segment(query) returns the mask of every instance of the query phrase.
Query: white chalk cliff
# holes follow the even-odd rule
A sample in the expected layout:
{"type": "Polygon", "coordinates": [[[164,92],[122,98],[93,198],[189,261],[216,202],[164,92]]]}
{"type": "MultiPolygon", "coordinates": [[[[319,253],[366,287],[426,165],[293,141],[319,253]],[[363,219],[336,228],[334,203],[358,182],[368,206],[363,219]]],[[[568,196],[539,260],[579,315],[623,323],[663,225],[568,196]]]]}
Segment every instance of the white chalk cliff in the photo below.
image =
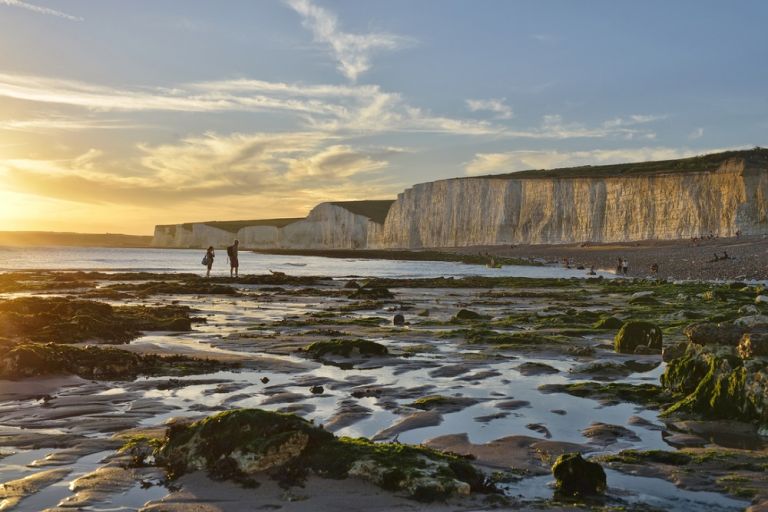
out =
{"type": "Polygon", "coordinates": [[[768,234],[768,150],[755,149],[672,161],[538,171],[444,180],[416,185],[399,194],[396,201],[370,201],[321,203],[304,219],[272,225],[244,226],[233,232],[214,227],[217,223],[199,223],[156,227],[154,245],[167,247],[198,247],[227,244],[237,237],[244,247],[261,248],[347,249],[361,248],[423,248],[505,244],[597,242],[611,242],[651,239],[676,239],[711,234],[732,236],[738,231],[744,234],[768,234]]]}

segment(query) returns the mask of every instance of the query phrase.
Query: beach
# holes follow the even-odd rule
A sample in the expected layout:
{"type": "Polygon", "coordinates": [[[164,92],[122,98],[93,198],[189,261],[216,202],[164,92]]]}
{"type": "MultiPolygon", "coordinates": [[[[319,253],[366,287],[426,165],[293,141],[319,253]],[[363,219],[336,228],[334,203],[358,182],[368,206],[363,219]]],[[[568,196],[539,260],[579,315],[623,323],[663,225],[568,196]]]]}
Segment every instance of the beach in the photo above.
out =
{"type": "Polygon", "coordinates": [[[609,489],[594,505],[640,510],[649,504],[665,510],[740,510],[766,499],[762,465],[768,462],[765,440],[749,416],[725,422],[689,413],[663,414],[681,398],[659,384],[675,353],[691,344],[684,328],[693,322],[758,322],[764,307],[757,287],[702,283],[676,284],[628,279],[497,276],[340,278],[278,273],[204,279],[189,273],[24,271],[0,274],[0,347],[4,352],[0,378],[0,479],[7,483],[4,498],[19,511],[62,510],[76,506],[96,510],[186,510],[237,511],[256,507],[295,510],[371,510],[371,495],[377,498],[373,510],[482,510],[495,508],[568,510],[571,505],[553,495],[551,465],[563,453],[580,453],[606,468],[609,489]],[[308,433],[337,450],[332,459],[374,456],[369,463],[349,461],[332,480],[327,480],[329,458],[285,446],[286,459],[271,469],[250,474],[192,457],[193,445],[174,441],[242,428],[239,418],[254,414],[308,433]],[[663,336],[664,360],[660,344],[622,354],[614,347],[619,329],[629,320],[651,322],[663,336]],[[377,459],[382,449],[402,454],[403,447],[413,447],[439,467],[445,451],[467,457],[468,468],[454,474],[448,465],[430,477],[410,467],[417,459],[377,459]],[[380,479],[391,463],[407,470],[393,483],[380,479]],[[467,484],[468,472],[487,476],[467,484]],[[219,429],[198,430],[215,421],[219,429]]]}

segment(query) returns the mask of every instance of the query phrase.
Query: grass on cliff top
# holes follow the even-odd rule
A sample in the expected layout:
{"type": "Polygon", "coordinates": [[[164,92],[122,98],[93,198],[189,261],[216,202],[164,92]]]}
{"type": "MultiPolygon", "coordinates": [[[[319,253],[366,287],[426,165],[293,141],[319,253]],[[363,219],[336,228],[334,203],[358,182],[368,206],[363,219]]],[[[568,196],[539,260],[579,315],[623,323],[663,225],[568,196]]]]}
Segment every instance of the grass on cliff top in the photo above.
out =
{"type": "Polygon", "coordinates": [[[601,177],[672,173],[703,172],[713,171],[728,160],[734,158],[742,158],[749,164],[764,166],[768,165],[768,149],[757,147],[751,150],[729,151],[696,156],[682,159],[594,166],[585,166],[544,170],[529,170],[503,174],[479,176],[465,179],[485,178],[508,179],[532,179],[601,177]]]}

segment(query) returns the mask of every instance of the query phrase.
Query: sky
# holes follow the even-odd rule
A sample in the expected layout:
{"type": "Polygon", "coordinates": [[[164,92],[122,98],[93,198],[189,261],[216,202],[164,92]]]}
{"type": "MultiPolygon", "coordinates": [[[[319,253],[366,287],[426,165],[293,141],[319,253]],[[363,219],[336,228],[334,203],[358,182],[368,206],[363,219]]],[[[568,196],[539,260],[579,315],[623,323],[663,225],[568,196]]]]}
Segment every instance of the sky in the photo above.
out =
{"type": "Polygon", "coordinates": [[[728,149],[768,145],[768,69],[766,65],[768,2],[755,1],[493,0],[379,0],[229,0],[225,2],[194,0],[0,0],[0,223],[0,229],[152,234],[154,225],[194,221],[300,217],[322,201],[392,198],[413,184],[447,178],[566,166],[675,158],[728,149]]]}

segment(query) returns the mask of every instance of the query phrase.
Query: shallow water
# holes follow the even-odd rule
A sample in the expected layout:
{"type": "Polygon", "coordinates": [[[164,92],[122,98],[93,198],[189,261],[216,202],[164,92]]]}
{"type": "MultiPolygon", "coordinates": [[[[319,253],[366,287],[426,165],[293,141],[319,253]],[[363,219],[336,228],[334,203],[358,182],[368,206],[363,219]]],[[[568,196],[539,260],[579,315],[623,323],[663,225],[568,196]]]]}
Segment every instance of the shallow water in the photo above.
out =
{"type": "MultiPolygon", "coordinates": [[[[157,389],[168,377],[142,378],[132,382],[94,384],[80,379],[62,380],[57,394],[53,379],[44,392],[56,395],[50,404],[55,408],[65,400],[93,402],[95,412],[35,425],[54,433],[78,428],[84,417],[108,420],[126,413],[137,403],[135,426],[154,427],[173,417],[199,417],[230,408],[253,407],[275,410],[298,406],[296,413],[319,424],[327,423],[360,382],[388,388],[425,389],[424,394],[458,395],[479,399],[478,403],[454,413],[444,413],[441,424],[401,432],[399,442],[418,443],[447,434],[467,433],[471,443],[482,443],[517,434],[543,439],[545,435],[527,426],[540,423],[550,431],[552,440],[584,444],[589,441],[581,432],[595,422],[626,426],[640,439],[622,439],[609,446],[589,445],[590,453],[615,452],[625,448],[670,450],[659,430],[628,424],[629,416],[638,416],[658,426],[658,412],[627,403],[605,406],[593,400],[562,394],[541,394],[539,385],[592,380],[568,371],[591,359],[560,353],[509,351],[499,354],[438,336],[449,327],[438,323],[360,336],[385,344],[395,354],[415,344],[428,344],[434,350],[345,370],[305,359],[295,354],[269,353],[277,364],[264,370],[244,369],[181,377],[179,381],[210,381],[169,389],[157,389]],[[512,399],[529,401],[530,406],[508,412],[508,416],[484,421],[476,418],[500,413],[497,403],[512,399]],[[525,362],[543,363],[558,369],[558,374],[525,376],[515,368],[525,362]],[[434,370],[466,364],[470,370],[456,375],[433,374],[434,370]],[[310,394],[310,382],[325,379],[323,394],[310,394]],[[275,393],[294,393],[297,401],[273,401],[275,393]],[[109,411],[97,411],[98,403],[113,398],[109,411]],[[291,363],[293,372],[282,370],[277,363],[291,363]],[[498,372],[482,378],[470,378],[480,372],[498,372]]],[[[257,296],[258,286],[237,286],[245,295],[236,298],[216,296],[157,296],[132,302],[143,304],[174,302],[192,307],[208,321],[188,333],[151,332],[134,341],[135,345],[192,354],[203,351],[242,357],[261,352],[272,331],[270,323],[343,304],[338,297],[257,296]]],[[[507,267],[500,270],[457,263],[347,260],[244,254],[241,258],[244,273],[260,273],[269,268],[296,275],[428,277],[442,275],[508,275],[538,277],[583,277],[583,272],[549,267],[507,267]]],[[[44,251],[0,251],[0,268],[13,264],[18,268],[66,268],[162,271],[199,271],[198,251],[133,249],[105,250],[62,248],[45,256],[44,251]]],[[[660,479],[644,478],[608,471],[609,498],[631,503],[645,503],[664,510],[742,510],[746,503],[713,493],[683,491],[660,479]]],[[[485,304],[476,290],[401,290],[395,290],[395,305],[412,304],[410,318],[426,302],[444,310],[475,301],[482,312],[503,315],[505,309],[540,309],[550,303],[530,300],[511,305],[485,304]]],[[[371,437],[402,418],[402,412],[416,397],[395,397],[394,406],[386,407],[376,398],[358,398],[355,404],[369,409],[372,414],[334,433],[342,435],[371,437]]],[[[85,456],[70,466],[71,475],[21,502],[18,511],[35,511],[50,507],[69,495],[68,484],[75,478],[98,467],[103,453],[85,456]]],[[[137,483],[129,491],[112,496],[109,504],[95,504],[87,510],[137,510],[145,501],[161,499],[167,490],[159,485],[144,489],[137,483]]],[[[13,480],[40,469],[27,466],[55,449],[23,451],[0,460],[0,481],[13,480]]],[[[506,488],[511,496],[521,494],[527,500],[552,498],[551,476],[527,478],[506,488]]],[[[664,365],[652,369],[616,380],[631,383],[657,382],[664,365]]],[[[21,406],[38,413],[36,399],[18,398],[0,403],[0,415],[21,406]]],[[[109,437],[111,433],[93,421],[78,433],[91,437],[109,437]]],[[[594,359],[622,362],[643,357],[618,355],[600,348],[594,359]]],[[[391,317],[391,310],[383,309],[350,313],[350,317],[391,317]]],[[[588,337],[587,342],[593,345],[610,341],[612,332],[588,337]]]]}
{"type": "MultiPolygon", "coordinates": [[[[304,256],[271,255],[242,251],[239,256],[241,274],[263,274],[271,270],[284,272],[291,275],[311,275],[333,277],[356,276],[379,277],[400,277],[405,278],[449,276],[460,277],[470,275],[493,276],[548,277],[587,277],[587,271],[550,266],[506,266],[500,269],[493,269],[480,265],[470,265],[454,262],[409,261],[331,258],[304,256]]],[[[173,272],[185,272],[204,273],[205,268],[200,264],[204,251],[192,249],[86,248],[70,247],[0,247],[0,271],[28,269],[173,272]]],[[[218,255],[212,271],[212,275],[229,275],[229,270],[226,261],[226,254],[222,251],[218,255]]],[[[608,278],[614,275],[609,273],[598,273],[608,278]]]]}

